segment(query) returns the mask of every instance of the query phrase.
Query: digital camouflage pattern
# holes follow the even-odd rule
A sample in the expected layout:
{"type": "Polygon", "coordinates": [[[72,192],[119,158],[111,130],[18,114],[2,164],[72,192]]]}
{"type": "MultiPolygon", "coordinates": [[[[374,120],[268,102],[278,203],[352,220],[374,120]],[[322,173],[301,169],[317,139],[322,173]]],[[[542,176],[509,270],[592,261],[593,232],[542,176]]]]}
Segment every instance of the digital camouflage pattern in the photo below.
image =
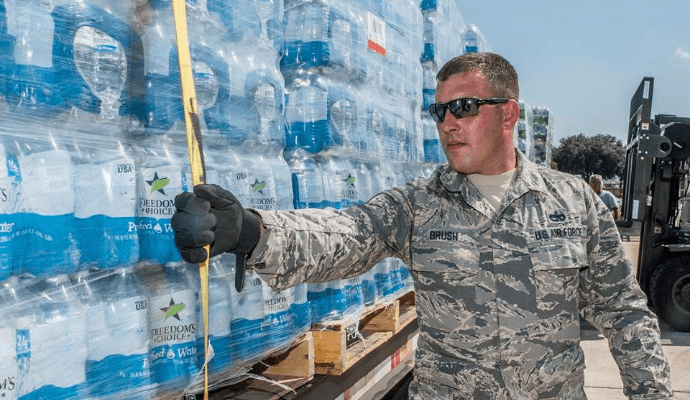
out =
{"type": "Polygon", "coordinates": [[[625,394],[632,399],[671,398],[670,369],[661,347],[658,320],[646,307],[646,299],[634,277],[610,211],[584,181],[570,175],[536,166],[518,152],[518,171],[497,212],[464,176],[442,165],[427,179],[418,178],[406,185],[375,196],[367,204],[342,210],[260,211],[266,231],[248,263],[271,285],[280,289],[305,281],[321,281],[359,275],[386,256],[400,257],[410,268],[415,282],[416,302],[420,331],[410,395],[411,399],[584,399],[584,355],[580,345],[580,315],[608,338],[609,347],[621,370],[625,394]]]}

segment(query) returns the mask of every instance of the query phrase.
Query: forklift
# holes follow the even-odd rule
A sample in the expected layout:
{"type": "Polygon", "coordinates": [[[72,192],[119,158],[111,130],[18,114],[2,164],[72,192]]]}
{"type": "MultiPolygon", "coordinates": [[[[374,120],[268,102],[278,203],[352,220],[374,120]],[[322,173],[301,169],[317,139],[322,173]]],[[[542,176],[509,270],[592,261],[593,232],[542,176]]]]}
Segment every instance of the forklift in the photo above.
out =
{"type": "Polygon", "coordinates": [[[636,276],[657,315],[678,331],[690,332],[690,196],[688,184],[690,180],[690,118],[658,113],[651,119],[651,112],[654,78],[645,76],[631,99],[621,210],[621,220],[616,222],[619,227],[630,228],[636,220],[640,222],[639,250],[636,276]]]}

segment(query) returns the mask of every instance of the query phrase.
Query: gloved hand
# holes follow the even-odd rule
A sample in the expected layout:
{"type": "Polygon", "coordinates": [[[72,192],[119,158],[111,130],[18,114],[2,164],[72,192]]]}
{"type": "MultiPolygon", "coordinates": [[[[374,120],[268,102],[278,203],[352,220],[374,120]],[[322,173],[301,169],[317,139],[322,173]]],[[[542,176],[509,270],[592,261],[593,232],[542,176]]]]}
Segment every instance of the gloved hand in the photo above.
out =
{"type": "Polygon", "coordinates": [[[261,232],[261,223],[258,215],[246,210],[232,193],[212,184],[202,184],[194,187],[194,194],[187,192],[177,195],[175,199],[176,212],[172,218],[172,226],[175,236],[175,243],[185,261],[192,263],[199,263],[210,257],[227,252],[236,253],[236,289],[241,292],[243,286],[245,266],[245,260],[257,245],[261,232]],[[210,255],[205,254],[204,245],[210,245],[210,255]]]}

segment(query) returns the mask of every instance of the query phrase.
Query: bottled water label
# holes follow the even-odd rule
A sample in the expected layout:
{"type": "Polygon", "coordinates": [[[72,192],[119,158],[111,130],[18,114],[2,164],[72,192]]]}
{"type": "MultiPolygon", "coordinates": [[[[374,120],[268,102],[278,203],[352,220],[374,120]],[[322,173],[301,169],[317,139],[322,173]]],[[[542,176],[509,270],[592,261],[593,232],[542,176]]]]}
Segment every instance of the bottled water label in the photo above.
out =
{"type": "Polygon", "coordinates": [[[186,382],[197,374],[197,349],[196,345],[197,335],[196,295],[193,290],[177,290],[171,293],[152,297],[148,305],[149,336],[151,347],[149,356],[156,383],[163,384],[170,382],[175,386],[186,387],[186,382]]]}
{"type": "Polygon", "coordinates": [[[37,276],[62,272],[66,269],[72,270],[78,263],[79,259],[72,227],[74,206],[73,173],[71,158],[68,152],[63,150],[53,150],[25,155],[19,155],[18,160],[20,175],[20,190],[18,194],[18,210],[17,223],[14,227],[15,232],[12,240],[15,254],[22,254],[22,257],[14,257],[14,269],[16,273],[27,272],[37,276]]]}
{"type": "Polygon", "coordinates": [[[262,286],[264,302],[264,320],[262,328],[264,335],[268,352],[269,351],[277,350],[283,346],[288,345],[291,341],[292,329],[289,312],[293,304],[292,291],[288,290],[275,292],[270,286],[263,284],[262,286]]]}
{"type": "Polygon", "coordinates": [[[153,168],[142,168],[139,173],[137,203],[137,218],[136,231],[139,237],[141,258],[147,260],[162,264],[169,262],[181,261],[181,257],[174,244],[174,235],[171,225],[171,220],[175,210],[174,197],[181,192],[186,191],[188,186],[185,175],[181,168],[176,165],[164,165],[153,168]]]}
{"type": "MultiPolygon", "coordinates": [[[[147,299],[142,296],[135,296],[115,302],[105,307],[101,305],[102,313],[94,313],[102,316],[102,336],[89,339],[89,357],[86,364],[86,376],[90,392],[93,396],[101,397],[121,392],[144,392],[151,384],[151,371],[149,363],[147,321],[147,299]]],[[[91,320],[89,326],[98,325],[98,321],[91,320]]]]}
{"type": "Polygon", "coordinates": [[[17,399],[19,394],[19,373],[16,354],[15,337],[15,331],[11,328],[0,328],[0,370],[3,374],[0,378],[0,398],[10,400],[17,399]]]}
{"type": "Polygon", "coordinates": [[[82,264],[98,264],[102,268],[110,268],[120,265],[130,265],[139,259],[139,239],[137,235],[136,206],[136,178],[134,161],[127,156],[98,165],[80,164],[75,166],[75,217],[82,264]]]}
{"type": "Polygon", "coordinates": [[[65,400],[79,398],[85,381],[85,362],[87,355],[85,318],[72,318],[38,325],[26,330],[17,331],[17,340],[18,348],[22,347],[29,350],[17,355],[20,360],[20,366],[22,398],[49,399],[65,400]]]}
{"type": "Polygon", "coordinates": [[[272,169],[264,167],[252,168],[249,174],[247,180],[249,196],[243,203],[248,207],[261,210],[275,210],[278,200],[278,194],[276,191],[276,187],[272,169]]]}

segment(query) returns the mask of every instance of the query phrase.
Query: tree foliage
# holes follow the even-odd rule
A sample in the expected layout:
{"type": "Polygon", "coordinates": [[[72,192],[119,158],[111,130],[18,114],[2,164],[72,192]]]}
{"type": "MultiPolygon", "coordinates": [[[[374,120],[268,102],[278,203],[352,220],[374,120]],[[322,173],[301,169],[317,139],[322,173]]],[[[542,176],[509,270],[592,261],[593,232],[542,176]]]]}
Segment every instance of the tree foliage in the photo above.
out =
{"type": "Polygon", "coordinates": [[[588,181],[589,177],[594,174],[600,174],[605,180],[623,177],[625,162],[625,149],[621,141],[612,135],[597,134],[592,136],[580,134],[561,139],[559,146],[553,150],[552,158],[557,164],[558,170],[577,175],[588,181]]]}

